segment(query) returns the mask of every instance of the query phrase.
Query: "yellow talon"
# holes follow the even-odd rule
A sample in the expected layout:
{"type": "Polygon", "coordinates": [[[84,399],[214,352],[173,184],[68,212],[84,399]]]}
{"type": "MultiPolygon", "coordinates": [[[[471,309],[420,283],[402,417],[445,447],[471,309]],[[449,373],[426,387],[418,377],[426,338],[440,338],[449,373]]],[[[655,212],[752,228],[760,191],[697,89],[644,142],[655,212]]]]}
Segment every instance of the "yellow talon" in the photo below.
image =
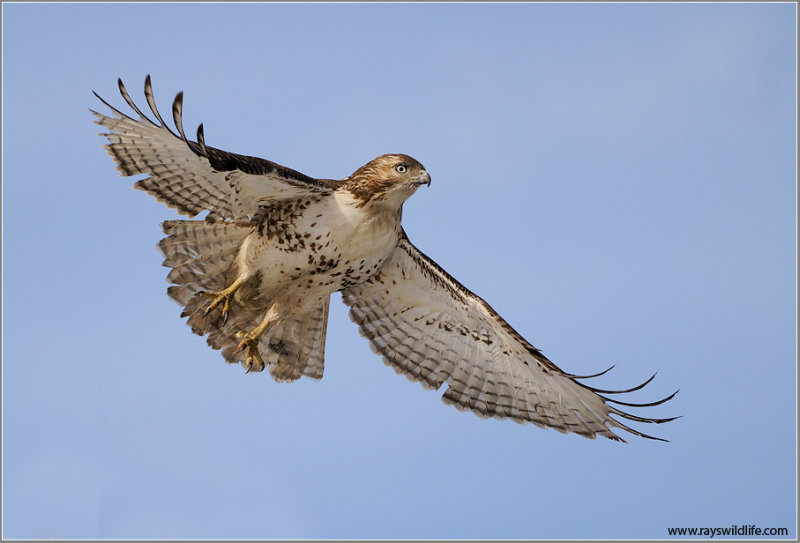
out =
{"type": "Polygon", "coordinates": [[[276,319],[276,315],[274,309],[270,309],[260,324],[250,332],[241,330],[234,335],[241,340],[237,347],[237,351],[242,351],[247,346],[246,366],[248,372],[254,370],[261,371],[265,368],[265,363],[258,351],[258,345],[261,337],[266,330],[276,319]]]}
{"type": "Polygon", "coordinates": [[[229,310],[232,297],[244,281],[244,278],[240,278],[228,287],[218,292],[210,291],[201,291],[199,294],[212,300],[211,302],[205,311],[203,317],[207,316],[210,312],[221,304],[223,304],[222,311],[223,318],[226,318],[229,310]]]}
{"type": "Polygon", "coordinates": [[[256,336],[253,335],[244,331],[240,331],[236,333],[236,337],[242,339],[242,340],[237,347],[237,351],[241,351],[247,346],[246,366],[248,374],[251,370],[260,371],[264,369],[265,365],[264,361],[260,355],[258,350],[258,346],[260,335],[256,336]]]}

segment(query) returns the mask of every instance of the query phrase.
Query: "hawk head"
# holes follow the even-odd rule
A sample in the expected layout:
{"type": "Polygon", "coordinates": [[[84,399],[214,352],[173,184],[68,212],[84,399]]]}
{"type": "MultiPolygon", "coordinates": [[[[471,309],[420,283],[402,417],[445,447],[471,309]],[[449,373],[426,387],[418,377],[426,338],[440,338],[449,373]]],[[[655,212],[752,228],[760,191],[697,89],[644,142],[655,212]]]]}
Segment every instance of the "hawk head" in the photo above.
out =
{"type": "Polygon", "coordinates": [[[356,170],[353,174],[344,180],[344,188],[350,191],[357,199],[361,200],[360,206],[377,203],[399,208],[405,200],[413,194],[420,185],[430,185],[431,178],[421,163],[408,155],[400,154],[387,154],[378,157],[356,170]]]}

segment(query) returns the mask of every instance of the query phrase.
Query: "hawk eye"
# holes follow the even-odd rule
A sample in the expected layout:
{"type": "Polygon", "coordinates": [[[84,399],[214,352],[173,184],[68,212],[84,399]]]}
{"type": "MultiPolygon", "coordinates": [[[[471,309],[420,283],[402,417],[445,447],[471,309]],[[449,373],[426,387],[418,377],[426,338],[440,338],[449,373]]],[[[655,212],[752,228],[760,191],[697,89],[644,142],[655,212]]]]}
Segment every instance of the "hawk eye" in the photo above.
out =
{"type": "Polygon", "coordinates": [[[395,166],[395,170],[399,173],[405,173],[407,170],[407,165],[404,163],[400,163],[395,166]]]}

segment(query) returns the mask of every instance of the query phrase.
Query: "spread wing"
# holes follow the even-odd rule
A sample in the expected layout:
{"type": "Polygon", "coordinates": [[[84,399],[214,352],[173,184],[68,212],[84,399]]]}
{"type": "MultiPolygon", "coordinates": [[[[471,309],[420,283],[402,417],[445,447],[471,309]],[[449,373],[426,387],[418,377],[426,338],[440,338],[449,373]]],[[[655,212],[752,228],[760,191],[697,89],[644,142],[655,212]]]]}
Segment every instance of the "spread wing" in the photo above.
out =
{"type": "Polygon", "coordinates": [[[483,300],[468,290],[410,243],[404,232],[393,254],[372,279],[341,292],[344,302],[350,306],[350,315],[372,347],[396,371],[428,388],[437,389],[446,382],[448,386],[443,396],[444,401],[462,410],[468,409],[483,417],[510,418],[520,423],[529,422],[541,427],[551,427],[563,432],[574,432],[590,438],[600,435],[615,440],[623,440],[611,430],[623,430],[645,438],[659,439],[640,432],[611,417],[611,415],[638,422],[661,423],[673,420],[641,417],[624,412],[610,404],[634,407],[654,406],[665,402],[675,395],[648,404],[633,404],[609,398],[603,394],[617,394],[639,390],[653,379],[627,390],[613,391],[601,390],[582,384],[580,380],[601,375],[579,377],[562,371],[522,337],[483,300]]]}
{"type": "Polygon", "coordinates": [[[149,174],[134,185],[183,214],[193,217],[204,211],[209,211],[208,219],[244,219],[256,215],[259,208],[276,201],[299,198],[314,194],[329,194],[335,187],[335,181],[315,179],[265,159],[231,153],[205,145],[202,123],[197,130],[197,142],[186,139],[182,125],[182,92],[177,95],[173,104],[173,117],[178,133],[173,132],[163,120],[156,107],[149,74],[145,81],[144,94],[156,122],[148,118],[133,102],[121,80],[118,81],[120,93],[139,118],[135,119],[123,113],[95,94],[114,114],[110,117],[90,110],[97,118],[96,123],[109,129],[109,133],[100,133],[111,142],[104,146],[114,159],[123,175],[149,174]]]}

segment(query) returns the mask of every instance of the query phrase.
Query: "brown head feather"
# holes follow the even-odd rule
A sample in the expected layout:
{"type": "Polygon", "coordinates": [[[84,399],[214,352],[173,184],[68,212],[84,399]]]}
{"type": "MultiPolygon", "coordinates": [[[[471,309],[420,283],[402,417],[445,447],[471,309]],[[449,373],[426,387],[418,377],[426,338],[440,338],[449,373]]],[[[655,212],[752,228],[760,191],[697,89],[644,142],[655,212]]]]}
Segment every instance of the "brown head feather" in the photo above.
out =
{"type": "Polygon", "coordinates": [[[426,175],[423,165],[410,156],[403,154],[384,154],[357,169],[353,174],[343,180],[343,188],[349,191],[357,198],[363,202],[359,205],[363,206],[373,201],[383,200],[390,190],[401,185],[408,187],[407,196],[400,198],[400,202],[412,194],[419,184],[414,182],[422,175],[426,175]]]}

